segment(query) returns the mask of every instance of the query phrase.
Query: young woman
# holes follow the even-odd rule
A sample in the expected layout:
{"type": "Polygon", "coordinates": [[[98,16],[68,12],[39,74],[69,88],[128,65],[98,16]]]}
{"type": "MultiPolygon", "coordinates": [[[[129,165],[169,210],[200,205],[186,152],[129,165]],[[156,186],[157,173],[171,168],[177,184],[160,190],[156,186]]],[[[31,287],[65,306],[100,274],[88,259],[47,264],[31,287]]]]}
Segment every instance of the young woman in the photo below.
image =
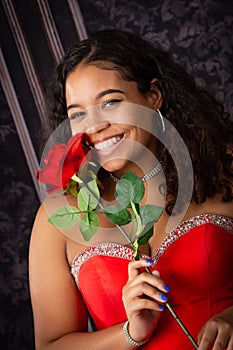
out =
{"type": "MultiPolygon", "coordinates": [[[[144,179],[145,188],[144,203],[152,203],[155,199],[164,206],[163,213],[154,226],[154,233],[148,244],[141,252],[145,257],[135,262],[132,248],[122,244],[101,241],[88,247],[62,232],[47,221],[52,209],[61,205],[59,196],[48,198],[38,211],[33,229],[30,246],[30,287],[34,317],[36,348],[46,350],[75,349],[108,350],[112,347],[124,350],[140,347],[146,350],[193,349],[193,345],[164,305],[167,299],[199,345],[198,350],[213,350],[233,349],[233,196],[232,189],[233,171],[232,166],[233,124],[221,105],[206,91],[196,86],[192,78],[163,52],[136,36],[125,31],[100,31],[72,48],[58,66],[52,88],[52,98],[50,102],[50,124],[53,130],[66,119],[70,122],[72,133],[83,132],[89,137],[88,146],[92,148],[102,166],[103,202],[112,202],[117,180],[129,170],[144,179]],[[192,170],[185,174],[188,186],[193,183],[190,199],[188,189],[184,180],[184,190],[180,195],[178,170],[172,155],[178,154],[178,163],[186,164],[185,146],[191,158],[192,170]],[[142,110],[151,112],[161,126],[159,134],[150,130],[150,121],[140,115],[142,110]],[[174,138],[184,141],[184,148],[172,150],[173,141],[166,137],[171,125],[175,128],[174,138]],[[182,211],[182,220],[168,232],[169,223],[182,211]],[[117,111],[125,106],[133,106],[135,113],[128,109],[121,119],[117,111]],[[94,322],[96,331],[88,332],[88,312],[94,322]],[[159,174],[153,170],[156,158],[162,168],[159,174]],[[165,178],[166,182],[165,198],[160,186],[165,178]],[[182,199],[174,215],[175,203],[178,196],[182,199]],[[152,274],[147,273],[143,267],[151,267],[152,274]],[[98,116],[99,106],[105,117],[98,116]]],[[[104,215],[100,215],[100,225],[104,230],[118,234],[115,226],[108,221],[104,215]]],[[[67,196],[66,200],[75,205],[72,196],[67,196]]]]}

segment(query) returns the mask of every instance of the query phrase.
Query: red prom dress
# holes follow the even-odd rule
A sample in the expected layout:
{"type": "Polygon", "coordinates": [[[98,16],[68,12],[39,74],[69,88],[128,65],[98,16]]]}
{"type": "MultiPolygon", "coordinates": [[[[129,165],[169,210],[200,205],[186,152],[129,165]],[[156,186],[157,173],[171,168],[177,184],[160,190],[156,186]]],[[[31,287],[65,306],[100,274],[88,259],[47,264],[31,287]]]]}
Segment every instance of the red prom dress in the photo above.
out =
{"type": "MultiPolygon", "coordinates": [[[[180,224],[167,236],[153,256],[155,262],[152,268],[160,271],[161,277],[170,288],[169,302],[194,339],[197,339],[197,334],[208,319],[229,306],[233,305],[233,218],[212,214],[203,214],[191,218],[180,224]]],[[[122,300],[122,288],[127,281],[127,264],[134,259],[134,253],[132,249],[118,244],[105,242],[94,244],[80,253],[74,258],[71,271],[97,329],[98,330],[123,322],[127,319],[122,300]]],[[[140,348],[146,350],[193,350],[194,347],[169,311],[165,309],[162,313],[157,326],[150,340],[140,348]]]]}

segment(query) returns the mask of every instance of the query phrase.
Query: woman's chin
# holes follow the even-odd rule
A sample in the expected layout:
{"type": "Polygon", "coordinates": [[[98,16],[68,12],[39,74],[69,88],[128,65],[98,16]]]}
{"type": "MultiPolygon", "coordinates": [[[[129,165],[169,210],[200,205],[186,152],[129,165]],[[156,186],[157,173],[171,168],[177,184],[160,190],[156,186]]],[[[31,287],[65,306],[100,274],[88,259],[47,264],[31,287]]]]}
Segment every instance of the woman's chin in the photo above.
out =
{"type": "Polygon", "coordinates": [[[102,167],[107,171],[112,173],[116,173],[115,172],[120,174],[120,173],[124,174],[125,170],[123,170],[129,168],[129,164],[127,168],[127,163],[125,159],[113,159],[115,160],[111,160],[104,162],[103,161],[102,167]]]}

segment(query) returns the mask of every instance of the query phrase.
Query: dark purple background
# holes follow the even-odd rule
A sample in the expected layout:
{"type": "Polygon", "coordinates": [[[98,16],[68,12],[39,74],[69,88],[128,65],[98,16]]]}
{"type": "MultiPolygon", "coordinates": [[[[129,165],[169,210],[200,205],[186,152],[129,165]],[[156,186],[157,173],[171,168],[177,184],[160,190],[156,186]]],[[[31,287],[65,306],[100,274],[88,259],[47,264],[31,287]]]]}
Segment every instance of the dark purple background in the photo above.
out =
{"type": "MultiPolygon", "coordinates": [[[[233,80],[232,71],[233,43],[232,39],[233,17],[231,1],[207,0],[154,0],[111,0],[82,0],[79,1],[88,33],[107,28],[127,29],[142,35],[144,38],[157,42],[172,54],[174,58],[192,72],[198,82],[213,92],[219,100],[224,102],[227,110],[233,114],[233,80]]],[[[34,350],[33,325],[28,283],[28,249],[31,229],[35,213],[39,205],[39,200],[36,193],[19,140],[13,120],[1,86],[0,87],[0,109],[1,117],[0,140],[1,152],[0,175],[0,188],[1,192],[0,201],[0,240],[1,244],[0,263],[0,294],[0,340],[1,348],[8,350],[34,350]]],[[[21,63],[6,17],[2,4],[0,6],[1,46],[10,72],[38,158],[40,153],[40,123],[26,78],[22,69],[21,63]]],[[[40,23],[36,0],[26,1],[15,0],[13,2],[30,46],[37,72],[44,89],[49,80],[54,62],[50,52],[47,48],[46,43],[40,23]]],[[[78,37],[65,0],[58,1],[50,0],[49,4],[65,50],[76,41],[78,37]]]]}

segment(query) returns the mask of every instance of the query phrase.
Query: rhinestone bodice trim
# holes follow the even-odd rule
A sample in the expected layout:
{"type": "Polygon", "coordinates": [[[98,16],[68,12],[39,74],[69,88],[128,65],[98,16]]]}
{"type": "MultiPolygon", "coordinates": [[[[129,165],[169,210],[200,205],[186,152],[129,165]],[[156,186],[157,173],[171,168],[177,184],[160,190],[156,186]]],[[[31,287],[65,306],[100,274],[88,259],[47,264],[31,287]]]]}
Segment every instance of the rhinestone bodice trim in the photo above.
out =
{"type": "Polygon", "coordinates": [[[228,217],[215,214],[203,214],[196,216],[192,217],[181,223],[173,230],[169,233],[167,237],[163,240],[159,247],[153,256],[154,263],[157,263],[160,258],[163,254],[177,239],[185,234],[195,227],[205,224],[213,224],[218,226],[228,231],[233,234],[233,218],[228,217]]]}
{"type": "MultiPolygon", "coordinates": [[[[213,224],[218,226],[228,231],[233,234],[233,218],[223,216],[214,214],[203,214],[196,216],[192,217],[181,223],[172,231],[168,235],[162,242],[157,250],[153,256],[154,264],[157,263],[160,258],[163,254],[175,241],[195,227],[205,224],[213,224]]],[[[134,253],[133,249],[116,243],[106,242],[100,242],[88,247],[74,257],[71,268],[71,272],[74,277],[77,284],[78,284],[78,277],[79,271],[83,263],[92,257],[98,255],[121,258],[123,259],[132,260],[134,259],[134,253]]]]}
{"type": "Polygon", "coordinates": [[[90,258],[94,256],[99,255],[119,258],[123,259],[132,260],[134,259],[134,253],[133,249],[116,243],[108,242],[99,242],[101,243],[96,243],[90,246],[84,250],[77,254],[73,261],[71,268],[71,272],[74,277],[77,284],[78,284],[78,274],[81,267],[84,262],[90,258]]]}

